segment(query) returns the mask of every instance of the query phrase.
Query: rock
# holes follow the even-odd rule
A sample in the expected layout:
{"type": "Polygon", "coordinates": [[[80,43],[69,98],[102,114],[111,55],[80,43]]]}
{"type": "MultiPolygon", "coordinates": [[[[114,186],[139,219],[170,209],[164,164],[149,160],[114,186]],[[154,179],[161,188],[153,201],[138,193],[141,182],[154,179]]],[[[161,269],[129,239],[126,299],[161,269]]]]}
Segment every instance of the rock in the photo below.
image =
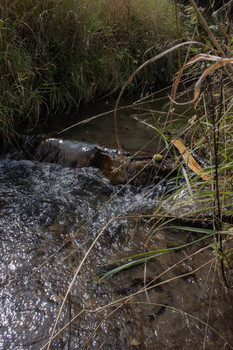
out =
{"type": "Polygon", "coordinates": [[[88,163],[90,158],[95,151],[95,145],[89,145],[85,143],[52,138],[46,140],[39,145],[35,154],[35,159],[42,162],[46,162],[59,164],[64,167],[80,168],[89,166],[88,163]]]}
{"type": "Polygon", "coordinates": [[[141,158],[141,160],[128,157],[117,157],[113,158],[108,154],[98,150],[92,157],[90,160],[89,165],[99,168],[104,175],[109,179],[111,183],[116,184],[123,184],[127,183],[131,179],[132,179],[131,183],[138,185],[148,185],[155,182],[156,180],[160,180],[161,175],[166,175],[170,172],[174,170],[172,162],[168,160],[162,163],[159,163],[152,161],[152,156],[148,159],[141,158]]]}
{"type": "Polygon", "coordinates": [[[161,181],[161,176],[165,176],[174,170],[173,163],[168,159],[162,160],[162,156],[160,155],[141,156],[136,158],[129,154],[126,153],[120,157],[118,150],[103,149],[99,148],[95,145],[86,144],[81,142],[69,141],[52,138],[44,141],[39,145],[35,153],[35,159],[39,161],[60,164],[60,166],[77,168],[86,167],[94,167],[99,169],[107,179],[109,179],[112,184],[125,184],[132,178],[131,184],[144,186],[161,181]]]}

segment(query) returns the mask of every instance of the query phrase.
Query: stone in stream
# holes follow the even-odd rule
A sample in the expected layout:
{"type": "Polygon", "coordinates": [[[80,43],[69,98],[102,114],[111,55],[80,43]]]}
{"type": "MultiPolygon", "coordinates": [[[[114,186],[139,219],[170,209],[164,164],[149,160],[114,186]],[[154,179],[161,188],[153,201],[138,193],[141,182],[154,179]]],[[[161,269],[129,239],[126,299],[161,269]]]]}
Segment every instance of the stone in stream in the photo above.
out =
{"type": "Polygon", "coordinates": [[[152,183],[157,182],[161,179],[161,176],[165,176],[174,170],[172,162],[167,160],[162,163],[160,162],[156,162],[150,157],[146,157],[137,158],[126,156],[120,156],[113,158],[109,154],[97,149],[95,153],[91,158],[89,164],[100,169],[103,174],[109,179],[112,184],[124,184],[131,180],[131,183],[138,185],[142,185],[146,186],[152,183]]]}
{"type": "Polygon", "coordinates": [[[77,168],[88,167],[94,167],[100,169],[104,176],[109,179],[112,184],[125,184],[131,179],[132,179],[131,183],[137,185],[147,185],[158,182],[161,178],[161,176],[165,176],[174,170],[174,166],[171,160],[167,159],[161,161],[161,157],[159,157],[159,162],[156,161],[157,157],[153,159],[153,154],[149,156],[144,156],[134,157],[127,153],[125,153],[122,157],[117,150],[112,150],[105,148],[99,148],[95,145],[86,144],[86,143],[51,138],[42,142],[37,148],[34,156],[36,160],[45,162],[61,164],[60,166],[77,168]]]}

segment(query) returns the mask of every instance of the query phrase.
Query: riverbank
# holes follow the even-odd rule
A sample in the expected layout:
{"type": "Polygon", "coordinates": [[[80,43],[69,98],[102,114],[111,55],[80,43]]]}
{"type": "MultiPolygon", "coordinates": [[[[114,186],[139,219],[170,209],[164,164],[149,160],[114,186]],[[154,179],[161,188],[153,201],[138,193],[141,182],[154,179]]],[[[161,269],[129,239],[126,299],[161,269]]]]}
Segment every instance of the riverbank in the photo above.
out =
{"type": "MultiPolygon", "coordinates": [[[[51,1],[11,2],[3,1],[1,9],[1,20],[0,27],[1,37],[0,44],[1,58],[0,71],[2,79],[0,89],[0,136],[4,138],[5,142],[11,140],[19,125],[23,123],[25,129],[35,124],[42,114],[57,113],[79,107],[80,103],[89,101],[104,95],[112,95],[116,94],[128,78],[143,61],[163,51],[175,40],[175,17],[172,1],[166,0],[162,2],[146,0],[141,1],[133,0],[110,1],[100,0],[94,3],[89,0],[82,1],[72,0],[61,2],[55,0],[51,1]]],[[[143,71],[128,87],[128,92],[142,89],[145,81],[154,81],[156,86],[168,83],[177,68],[174,58],[175,54],[171,54],[156,64],[143,71]]]]}

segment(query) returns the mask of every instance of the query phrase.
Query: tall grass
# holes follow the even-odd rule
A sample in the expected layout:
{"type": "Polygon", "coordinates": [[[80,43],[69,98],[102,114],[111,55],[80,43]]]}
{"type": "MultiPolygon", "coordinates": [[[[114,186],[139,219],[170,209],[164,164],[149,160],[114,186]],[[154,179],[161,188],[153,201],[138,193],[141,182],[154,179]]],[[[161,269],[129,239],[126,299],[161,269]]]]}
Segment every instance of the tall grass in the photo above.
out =
{"type": "MultiPolygon", "coordinates": [[[[128,77],[142,61],[145,51],[152,47],[152,52],[160,50],[174,40],[174,28],[173,7],[171,1],[131,0],[119,1],[111,0],[99,0],[94,2],[90,0],[68,0],[34,1],[2,0],[0,8],[1,21],[0,26],[0,70],[1,74],[0,97],[0,134],[6,140],[13,135],[19,123],[26,122],[26,126],[34,125],[42,112],[47,113],[65,110],[74,107],[78,107],[81,101],[89,101],[94,98],[106,94],[114,94],[120,89],[128,77]]],[[[140,76],[129,89],[133,90],[145,79],[157,80],[158,84],[170,79],[171,69],[167,69],[169,61],[165,61],[163,67],[163,75],[156,67],[148,72],[146,77],[140,76]]]]}
{"type": "MultiPolygon", "coordinates": [[[[232,234],[232,165],[232,122],[233,110],[232,85],[233,57],[226,57],[225,51],[232,55],[232,37],[228,37],[227,45],[224,52],[222,48],[223,38],[216,38],[193,0],[190,0],[194,17],[199,18],[205,33],[205,39],[208,44],[204,46],[201,42],[200,50],[190,43],[189,52],[191,56],[190,60],[185,60],[175,77],[172,92],[170,109],[166,119],[160,126],[158,120],[155,126],[149,125],[156,129],[166,142],[166,149],[164,153],[176,159],[177,176],[171,173],[172,178],[179,186],[170,194],[166,192],[159,199],[159,203],[151,220],[152,224],[151,233],[146,243],[162,227],[178,221],[201,225],[204,229],[194,229],[194,231],[204,233],[206,227],[211,227],[213,233],[215,233],[216,243],[213,247],[215,254],[219,257],[224,283],[229,287],[225,275],[224,266],[226,267],[232,257],[232,248],[228,251],[229,238],[232,234]],[[174,117],[177,105],[189,106],[187,110],[179,117],[183,119],[181,131],[177,126],[177,118],[174,117]],[[186,102],[179,102],[178,85],[182,82],[186,97],[186,102]],[[200,173],[200,166],[193,157],[192,153],[197,157],[205,159],[205,168],[200,173]],[[176,153],[173,146],[178,143],[182,145],[178,148],[180,152],[176,153]],[[190,115],[190,107],[193,114],[193,118],[186,119],[185,114],[190,115]],[[184,180],[184,185],[179,184],[182,176],[184,180]],[[194,86],[192,80],[196,81],[194,86]]],[[[116,104],[115,117],[116,135],[117,133],[117,109],[120,98],[127,85],[141,69],[157,60],[172,49],[171,49],[145,62],[131,75],[122,90],[116,104]]],[[[117,268],[113,273],[122,269],[151,259],[151,254],[161,254],[161,251],[145,253],[144,259],[141,255],[127,258],[129,259],[141,257],[139,259],[117,268]]],[[[185,43],[176,45],[173,49],[180,49],[185,43]]],[[[156,193],[157,183],[152,190],[156,193]]],[[[118,146],[121,150],[121,146],[118,138],[118,146]]],[[[191,227],[180,228],[193,230],[191,227]]],[[[108,272],[106,276],[112,273],[108,272]]]]}

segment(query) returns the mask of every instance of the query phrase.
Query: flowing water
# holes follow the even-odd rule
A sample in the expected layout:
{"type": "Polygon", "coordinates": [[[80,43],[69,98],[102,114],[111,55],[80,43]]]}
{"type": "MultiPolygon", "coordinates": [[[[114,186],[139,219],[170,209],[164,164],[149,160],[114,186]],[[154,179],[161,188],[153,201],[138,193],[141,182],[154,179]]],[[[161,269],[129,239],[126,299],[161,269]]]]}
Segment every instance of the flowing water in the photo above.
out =
{"type": "MultiPolygon", "coordinates": [[[[233,349],[232,292],[224,288],[213,263],[197,269],[213,258],[211,249],[206,249],[189,259],[184,259],[213,241],[201,241],[188,248],[163,255],[99,281],[98,276],[119,265],[116,260],[151,250],[175,247],[199,239],[201,234],[163,227],[153,234],[153,222],[140,216],[151,214],[159,202],[159,198],[154,199],[147,195],[147,188],[130,186],[112,185],[99,170],[91,167],[75,168],[48,163],[21,159],[9,155],[0,160],[0,231],[1,239],[0,262],[1,266],[0,275],[1,284],[0,295],[1,324],[0,329],[0,350],[42,349],[47,343],[66,292],[82,260],[99,232],[103,231],[81,268],[75,280],[62,310],[55,333],[75,317],[71,324],[52,341],[51,349],[169,349],[233,349]],[[147,283],[151,288],[146,292],[142,290],[147,283]],[[131,298],[131,293],[141,292],[131,298]]],[[[73,140],[114,147],[114,142],[106,123],[100,123],[98,132],[85,126],[82,135],[69,130],[64,137],[72,144],[73,140]]],[[[154,133],[140,125],[135,131],[135,121],[128,119],[127,128],[121,127],[127,134],[128,150],[136,149],[147,142],[149,135],[153,139],[154,133]],[[135,146],[135,135],[141,136],[135,146]]],[[[109,127],[113,129],[111,116],[106,116],[111,122],[109,127]]],[[[152,152],[160,147],[157,142],[152,152]]]]}

